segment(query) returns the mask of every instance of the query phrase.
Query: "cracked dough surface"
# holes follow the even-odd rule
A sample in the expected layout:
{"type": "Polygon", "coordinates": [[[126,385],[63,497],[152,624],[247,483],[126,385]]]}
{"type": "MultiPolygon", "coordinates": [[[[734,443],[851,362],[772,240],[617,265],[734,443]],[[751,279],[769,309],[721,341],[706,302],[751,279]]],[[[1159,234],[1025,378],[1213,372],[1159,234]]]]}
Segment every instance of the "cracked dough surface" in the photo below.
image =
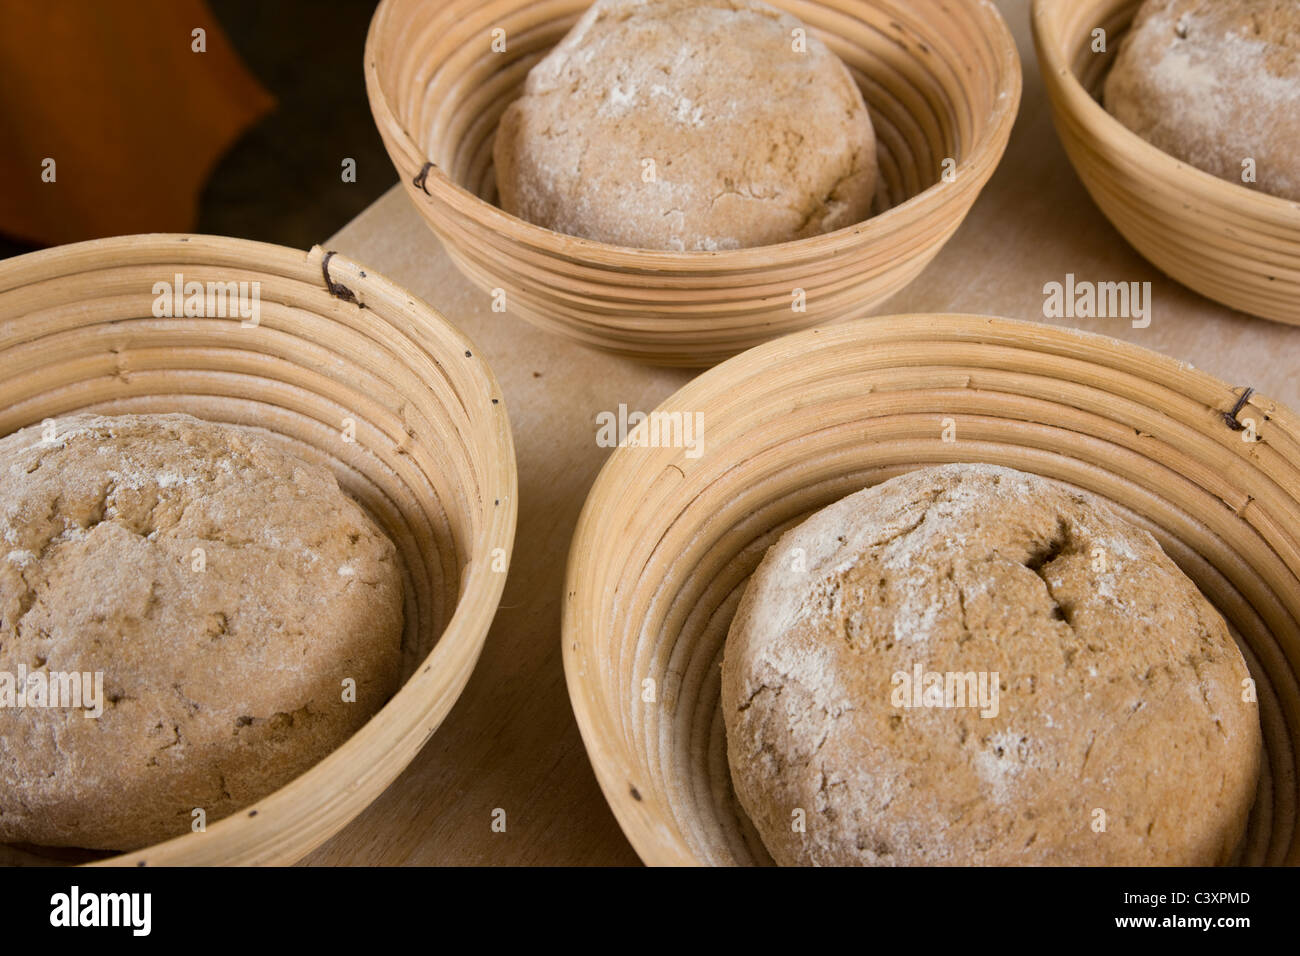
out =
{"type": "Polygon", "coordinates": [[[682,251],[715,250],[772,244],[832,231],[869,217],[877,177],[876,140],[862,96],[844,64],[793,17],[753,0],[599,0],[527,77],[523,95],[505,110],[493,146],[500,205],[509,213],[555,231],[625,246],[682,251]],[[806,34],[806,52],[795,52],[796,29],[806,34]],[[643,181],[645,159],[654,161],[654,181],[643,181]]]}
{"type": "Polygon", "coordinates": [[[207,423],[184,415],[59,418],[54,442],[45,442],[39,425],[0,440],[0,671],[103,672],[104,711],[96,720],[75,709],[0,709],[0,841],[119,850],[135,848],[190,831],[193,808],[204,808],[208,824],[276,790],[341,744],[397,689],[403,620],[402,581],[395,548],[325,468],[292,457],[257,430],[207,423]],[[343,703],[342,681],[356,680],[356,703],[343,703]],[[194,571],[195,547],[204,549],[205,571],[194,571]]]}
{"type": "Polygon", "coordinates": [[[1120,122],[1159,149],[1220,178],[1241,184],[1245,158],[1256,161],[1256,189],[1280,197],[1300,201],[1300,4],[1294,0],[1146,0],[1126,37],[1104,87],[1105,106],[1120,122]]]}
{"type": "Polygon", "coordinates": [[[987,465],[949,465],[912,472],[842,499],[805,520],[771,547],[747,587],[726,641],[721,681],[729,763],[737,796],[778,864],[1063,864],[1128,865],[1225,863],[1240,840],[1254,796],[1261,749],[1257,704],[1240,699],[1248,670],[1220,615],[1147,533],[1118,516],[1100,499],[1041,477],[987,465]],[[997,715],[985,718],[977,707],[896,707],[894,673],[914,674],[917,663],[931,673],[999,673],[997,715]],[[806,814],[806,833],[791,828],[796,807],[806,814]],[[1105,832],[1093,832],[1097,808],[1104,811],[1105,832]]]}

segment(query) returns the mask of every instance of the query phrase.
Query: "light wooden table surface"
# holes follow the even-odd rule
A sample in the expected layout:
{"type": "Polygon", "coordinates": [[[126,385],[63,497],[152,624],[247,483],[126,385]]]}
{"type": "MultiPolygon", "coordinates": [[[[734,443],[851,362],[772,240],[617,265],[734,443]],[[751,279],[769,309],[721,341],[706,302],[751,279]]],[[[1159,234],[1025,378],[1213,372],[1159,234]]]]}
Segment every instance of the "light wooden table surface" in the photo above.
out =
{"type": "MultiPolygon", "coordinates": [[[[489,298],[461,277],[397,186],[326,244],[403,284],[447,316],[474,340],[500,379],[514,430],[520,482],[518,537],[504,598],[476,672],[454,710],[411,766],[367,811],[304,862],[315,864],[630,864],[638,862],[598,790],[571,713],[561,665],[560,602],[567,548],[586,494],[609,450],[596,444],[596,414],[620,407],[650,411],[693,373],[649,368],[583,349],[537,330],[511,315],[492,313],[489,298]],[[493,810],[506,810],[506,832],[492,832],[493,810]]],[[[1055,320],[1157,349],[1300,410],[1300,330],[1237,314],[1171,283],[1134,253],[1092,204],[1068,163],[1053,129],[1028,29],[1028,0],[999,0],[1017,37],[1025,72],[1024,102],[1005,159],[958,234],[918,279],[878,313],[970,311],[1043,321],[1044,285],[1073,273],[1080,281],[1151,281],[1153,309],[1150,327],[1135,330],[1128,319],[1055,320]]]]}

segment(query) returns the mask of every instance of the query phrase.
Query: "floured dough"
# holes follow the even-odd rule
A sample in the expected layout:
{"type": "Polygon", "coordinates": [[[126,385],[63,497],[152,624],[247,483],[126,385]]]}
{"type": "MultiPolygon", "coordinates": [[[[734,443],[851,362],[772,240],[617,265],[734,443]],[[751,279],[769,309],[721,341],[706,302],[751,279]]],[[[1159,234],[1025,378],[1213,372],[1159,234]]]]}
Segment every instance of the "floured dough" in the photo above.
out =
{"type": "Polygon", "coordinates": [[[1221,617],[1148,533],[1121,519],[1103,501],[1046,479],[991,465],[953,465],[916,471],[845,498],[810,517],[775,543],[749,582],[726,642],[721,688],[728,754],[735,791],[775,860],[781,864],[974,865],[1045,864],[1078,865],[1216,864],[1228,861],[1244,832],[1259,769],[1261,739],[1255,702],[1241,699],[1248,670],[1221,617]],[[943,691],[916,699],[910,685],[936,687],[927,676],[915,682],[918,664],[922,675],[942,675],[943,691]],[[974,675],[963,696],[948,692],[947,674],[974,675]],[[983,674],[989,694],[977,692],[983,674]]]}
{"type": "Polygon", "coordinates": [[[1300,4],[1294,0],[1147,0],[1140,10],[1108,76],[1104,91],[1105,106],[1121,123],[1163,151],[1215,176],[1284,198],[1300,200],[1300,4]],[[1243,182],[1244,162],[1253,162],[1255,183],[1243,182]]]}
{"type": "Polygon", "coordinates": [[[493,151],[501,208],[526,220],[560,232],[624,246],[681,251],[713,250],[765,245],[828,232],[861,221],[870,214],[877,169],[874,132],[862,97],[844,64],[794,18],[755,0],[598,0],[555,49],[530,71],[523,96],[508,107],[500,122],[493,151]]]}
{"type": "Polygon", "coordinates": [[[0,439],[0,672],[103,673],[102,713],[96,720],[70,708],[0,708],[0,841],[117,850],[130,849],[188,832],[201,808],[208,824],[274,791],[339,746],[397,689],[403,619],[402,582],[395,548],[325,468],[293,458],[260,432],[178,416],[67,417],[0,439]],[[348,679],[355,682],[355,704],[343,700],[348,679]]]}

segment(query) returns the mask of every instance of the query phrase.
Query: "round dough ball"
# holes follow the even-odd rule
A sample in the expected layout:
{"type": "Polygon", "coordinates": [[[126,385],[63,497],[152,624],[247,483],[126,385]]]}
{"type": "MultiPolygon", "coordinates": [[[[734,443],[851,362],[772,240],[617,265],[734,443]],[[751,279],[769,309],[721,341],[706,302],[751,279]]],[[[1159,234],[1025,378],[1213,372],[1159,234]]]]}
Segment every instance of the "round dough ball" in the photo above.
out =
{"type": "Polygon", "coordinates": [[[1300,4],[1294,0],[1146,0],[1125,39],[1103,89],[1105,106],[1121,123],[1166,153],[1220,178],[1287,199],[1300,200],[1300,4]],[[1254,160],[1256,183],[1243,183],[1243,162],[1254,160]]]}
{"type": "Polygon", "coordinates": [[[190,831],[193,808],[203,808],[208,824],[262,798],[316,763],[358,730],[398,687],[404,590],[395,548],[324,467],[298,460],[260,431],[210,423],[183,415],[59,418],[51,442],[40,425],[0,440],[0,674],[93,675],[82,687],[95,697],[94,674],[103,674],[98,718],[72,707],[6,706],[0,710],[0,841],[119,850],[133,849],[190,831]],[[355,680],[355,704],[343,700],[343,681],[355,680]]]}
{"type": "Polygon", "coordinates": [[[731,249],[784,242],[847,227],[870,216],[877,166],[874,132],[862,97],[844,64],[794,18],[753,0],[599,0],[528,76],[523,95],[504,111],[494,144],[494,161],[501,205],[507,212],[552,230],[622,246],[682,251],[731,249]],[[798,29],[806,39],[806,51],[796,52],[798,29]]]}
{"type": "Polygon", "coordinates": [[[1262,746],[1255,703],[1241,700],[1248,670],[1221,617],[1148,533],[1120,519],[1103,501],[1044,478],[984,464],[922,469],[850,496],[813,515],[771,547],[745,591],[727,639],[721,676],[729,763],[737,796],[778,864],[953,865],[1204,865],[1227,862],[1241,839],[1254,796],[1262,746]]]}

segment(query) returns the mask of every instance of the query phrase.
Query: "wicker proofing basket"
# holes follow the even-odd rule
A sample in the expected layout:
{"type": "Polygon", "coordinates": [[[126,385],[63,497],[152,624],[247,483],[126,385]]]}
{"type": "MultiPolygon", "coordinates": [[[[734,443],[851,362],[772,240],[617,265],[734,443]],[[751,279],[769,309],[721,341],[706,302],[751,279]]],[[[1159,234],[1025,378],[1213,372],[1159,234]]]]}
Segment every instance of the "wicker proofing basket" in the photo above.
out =
{"type": "Polygon", "coordinates": [[[681,448],[648,447],[644,424],[612,456],[593,487],[578,526],[569,560],[563,626],[566,676],[579,727],[604,792],[632,845],[651,864],[745,864],[767,859],[732,796],[719,701],[721,651],[734,609],[749,575],[777,536],[813,511],[858,489],[923,465],[967,461],[996,463],[1055,478],[1104,495],[1149,529],[1233,625],[1258,684],[1266,758],[1243,859],[1252,863],[1298,863],[1296,747],[1300,723],[1300,417],[1256,394],[1238,411],[1235,421],[1253,420],[1257,442],[1224,418],[1240,398],[1227,384],[1156,353],[1098,336],[999,318],[907,314],[796,334],[752,350],[699,377],[664,403],[660,410],[703,413],[703,453],[693,459],[681,448]],[[657,704],[641,701],[645,679],[655,679],[657,704]],[[955,422],[957,442],[943,442],[945,419],[955,422]]]}
{"type": "Polygon", "coordinates": [[[365,50],[365,71],[372,113],[406,190],[461,270],[483,290],[505,289],[509,311],[578,342],[647,362],[687,366],[708,365],[785,332],[865,313],[913,280],[955,231],[1002,156],[1018,107],[1022,78],[1014,40],[994,6],[985,0],[840,0],[822,3],[774,0],[803,21],[848,64],[867,101],[878,136],[885,210],[867,221],[823,236],[754,249],[682,253],[630,249],[563,235],[525,222],[497,209],[492,147],[499,116],[518,94],[529,69],[572,27],[588,0],[495,0],[383,0],[372,22],[365,50]],[[505,29],[507,52],[492,53],[492,30],[505,29]],[[955,181],[942,180],[944,159],[955,159],[955,181]],[[793,311],[795,289],[805,291],[807,311],[793,311]]]}
{"type": "Polygon", "coordinates": [[[1274,320],[1300,325],[1300,203],[1256,191],[1196,169],[1152,146],[1112,117],[1099,103],[1106,74],[1142,0],[1034,0],[1032,11],[1034,42],[1058,133],[1081,180],[1104,214],[1137,251],[1170,277],[1201,294],[1236,309],[1274,320]],[[1107,53],[1092,53],[1093,29],[1105,29],[1107,53]]]}
{"type": "Polygon", "coordinates": [[[474,666],[502,592],[516,519],[516,477],[511,433],[495,378],[472,347],[446,320],[402,289],[342,257],[224,238],[162,235],[125,237],[62,247],[0,262],[0,436],[42,420],[81,411],[112,413],[182,411],[210,420],[260,426],[281,437],[291,451],[332,468],[343,488],[363,504],[397,545],[406,573],[406,684],[359,732],[314,768],[259,803],[196,832],[110,861],[131,864],[284,864],[302,857],[353,818],[401,772],[448,713],[474,666]],[[152,318],[154,282],[173,282],[177,272],[187,280],[260,282],[260,326],[245,329],[237,318],[152,318]],[[345,418],[355,422],[355,441],[344,440],[345,418]]]}

